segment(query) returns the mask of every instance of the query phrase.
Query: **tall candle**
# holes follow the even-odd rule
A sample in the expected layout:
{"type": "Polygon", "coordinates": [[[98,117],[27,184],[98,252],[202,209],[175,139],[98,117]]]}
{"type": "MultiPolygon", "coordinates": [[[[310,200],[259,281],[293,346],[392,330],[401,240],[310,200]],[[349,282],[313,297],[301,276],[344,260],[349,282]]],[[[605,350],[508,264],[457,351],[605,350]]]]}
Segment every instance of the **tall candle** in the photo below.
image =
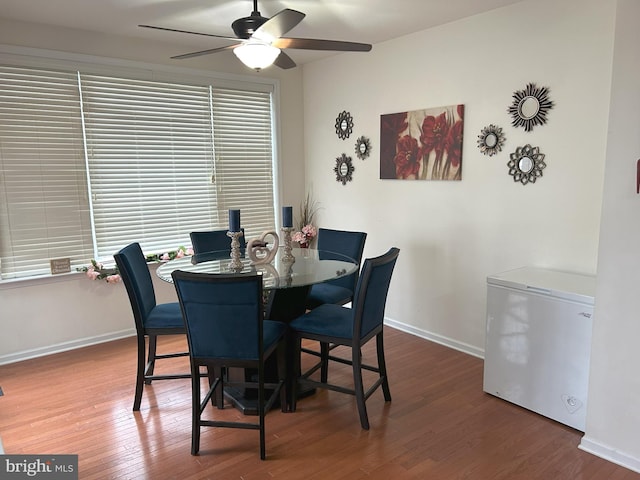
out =
{"type": "Polygon", "coordinates": [[[287,228],[288,227],[292,227],[293,222],[292,213],[292,207],[290,206],[284,206],[282,209],[282,214],[283,218],[282,223],[283,227],[287,228]]]}
{"type": "Polygon", "coordinates": [[[239,232],[240,230],[240,210],[238,209],[230,209],[229,212],[229,231],[232,232],[239,232]]]}

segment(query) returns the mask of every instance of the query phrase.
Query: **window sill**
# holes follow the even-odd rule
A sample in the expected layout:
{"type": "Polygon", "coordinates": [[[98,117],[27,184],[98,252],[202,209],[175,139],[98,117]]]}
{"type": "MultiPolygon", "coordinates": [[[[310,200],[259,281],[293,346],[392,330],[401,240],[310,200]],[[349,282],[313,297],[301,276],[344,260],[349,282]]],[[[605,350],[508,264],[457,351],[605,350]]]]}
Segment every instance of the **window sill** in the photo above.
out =
{"type": "Polygon", "coordinates": [[[64,282],[77,280],[77,275],[84,273],[75,271],[61,274],[37,276],[24,278],[8,279],[0,281],[0,290],[5,290],[18,288],[22,288],[47,284],[64,282]]]}

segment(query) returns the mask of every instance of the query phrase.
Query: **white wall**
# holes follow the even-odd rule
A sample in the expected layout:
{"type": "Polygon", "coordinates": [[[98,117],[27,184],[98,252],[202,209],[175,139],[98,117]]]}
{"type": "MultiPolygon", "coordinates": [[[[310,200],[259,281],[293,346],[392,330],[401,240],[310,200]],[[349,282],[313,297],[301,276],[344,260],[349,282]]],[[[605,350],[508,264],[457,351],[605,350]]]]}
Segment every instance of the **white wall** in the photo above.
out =
{"type": "Polygon", "coordinates": [[[304,68],[306,177],[321,204],[320,226],[368,231],[365,256],[375,256],[396,245],[401,251],[388,301],[387,316],[405,329],[481,356],[484,348],[486,276],[527,264],[593,274],[596,270],[614,22],[613,0],[532,0],[379,44],[368,55],[349,54],[309,64],[304,68]],[[380,114],[459,104],[465,104],[462,182],[379,180],[380,114]],[[549,88],[554,105],[548,116],[548,123],[529,132],[511,126],[508,110],[514,91],[524,89],[529,81],[549,88]],[[509,153],[525,143],[541,147],[547,166],[538,182],[524,186],[508,176],[509,153]],[[502,127],[506,135],[505,149],[494,157],[483,156],[476,145],[480,130],[491,123],[502,127]],[[352,181],[343,187],[333,172],[335,161],[343,152],[352,157],[355,168],[352,181]],[[354,134],[345,141],[338,139],[334,129],[336,115],[345,109],[354,116],[354,134]],[[363,162],[354,155],[355,140],[363,134],[371,139],[373,154],[363,162]]]}
{"type": "Polygon", "coordinates": [[[636,346],[640,335],[640,296],[637,289],[640,284],[640,228],[638,212],[640,205],[640,196],[636,192],[636,163],[640,158],[640,34],[636,23],[640,15],[640,3],[635,0],[618,0],[611,101],[598,268],[589,395],[586,434],[581,443],[581,448],[634,468],[640,472],[640,443],[637,438],[640,427],[640,376],[637,372],[640,365],[640,349],[636,346]]]}
{"type": "MultiPolygon", "coordinates": [[[[13,282],[0,285],[0,304],[2,308],[0,344],[0,365],[93,343],[97,343],[135,334],[132,314],[125,288],[122,284],[108,284],[104,281],[91,281],[83,274],[66,274],[58,278],[13,282]]],[[[177,301],[173,286],[157,278],[155,274],[155,266],[151,266],[158,302],[177,301]]]]}

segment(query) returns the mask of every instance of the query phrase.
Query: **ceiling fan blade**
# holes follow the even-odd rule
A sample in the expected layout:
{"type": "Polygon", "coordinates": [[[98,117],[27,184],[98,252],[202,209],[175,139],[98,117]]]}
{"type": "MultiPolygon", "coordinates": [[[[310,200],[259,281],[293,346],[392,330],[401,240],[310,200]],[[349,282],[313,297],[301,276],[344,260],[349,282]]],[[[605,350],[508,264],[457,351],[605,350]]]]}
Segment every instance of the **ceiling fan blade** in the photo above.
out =
{"type": "Polygon", "coordinates": [[[296,65],[294,61],[283,51],[281,51],[279,55],[274,62],[274,66],[275,65],[283,69],[288,69],[296,67],[296,65]]]}
{"type": "Polygon", "coordinates": [[[301,22],[305,15],[304,13],[290,9],[284,9],[273,16],[257,29],[252,35],[253,38],[266,42],[270,42],[280,37],[292,29],[301,22]]]}
{"type": "Polygon", "coordinates": [[[353,51],[358,51],[367,52],[372,49],[372,45],[368,44],[352,42],[328,40],[316,39],[294,38],[280,38],[273,41],[272,45],[282,49],[287,48],[313,50],[353,51]]]}
{"type": "Polygon", "coordinates": [[[172,59],[184,59],[211,54],[219,52],[226,50],[235,48],[238,45],[230,45],[228,46],[210,49],[194,52],[178,55],[170,57],[172,59]]]}
{"type": "Polygon", "coordinates": [[[221,38],[229,40],[239,42],[237,41],[241,41],[235,37],[224,36],[212,34],[182,30],[163,27],[148,25],[139,24],[139,28],[140,27],[159,30],[166,31],[191,34],[204,36],[217,38],[221,38]]]}

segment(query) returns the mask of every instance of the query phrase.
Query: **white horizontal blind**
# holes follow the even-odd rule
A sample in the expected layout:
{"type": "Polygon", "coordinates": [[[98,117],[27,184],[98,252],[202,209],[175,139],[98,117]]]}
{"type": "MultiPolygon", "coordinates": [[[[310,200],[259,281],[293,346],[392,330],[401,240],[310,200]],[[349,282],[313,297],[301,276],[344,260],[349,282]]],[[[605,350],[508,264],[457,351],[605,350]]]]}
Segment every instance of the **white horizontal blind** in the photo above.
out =
{"type": "MultiPolygon", "coordinates": [[[[271,94],[267,92],[256,92],[217,88],[212,88],[213,124],[216,165],[215,177],[219,197],[218,206],[218,216],[223,219],[229,209],[241,209],[241,223],[245,230],[246,237],[250,238],[275,228],[273,155],[271,94]]],[[[222,226],[227,227],[226,220],[222,226]]]]}
{"type": "Polygon", "coordinates": [[[209,87],[184,85],[81,74],[81,85],[85,118],[86,137],[98,258],[107,258],[124,246],[135,241],[140,243],[145,253],[160,253],[190,244],[189,231],[209,229],[219,224],[215,187],[212,183],[213,167],[213,151],[209,87]]]}
{"type": "Polygon", "coordinates": [[[6,66],[0,66],[0,278],[4,279],[46,274],[50,274],[50,259],[70,257],[72,267],[82,266],[92,255],[91,229],[86,184],[86,173],[82,137],[79,97],[76,72],[62,72],[6,66]]]}

